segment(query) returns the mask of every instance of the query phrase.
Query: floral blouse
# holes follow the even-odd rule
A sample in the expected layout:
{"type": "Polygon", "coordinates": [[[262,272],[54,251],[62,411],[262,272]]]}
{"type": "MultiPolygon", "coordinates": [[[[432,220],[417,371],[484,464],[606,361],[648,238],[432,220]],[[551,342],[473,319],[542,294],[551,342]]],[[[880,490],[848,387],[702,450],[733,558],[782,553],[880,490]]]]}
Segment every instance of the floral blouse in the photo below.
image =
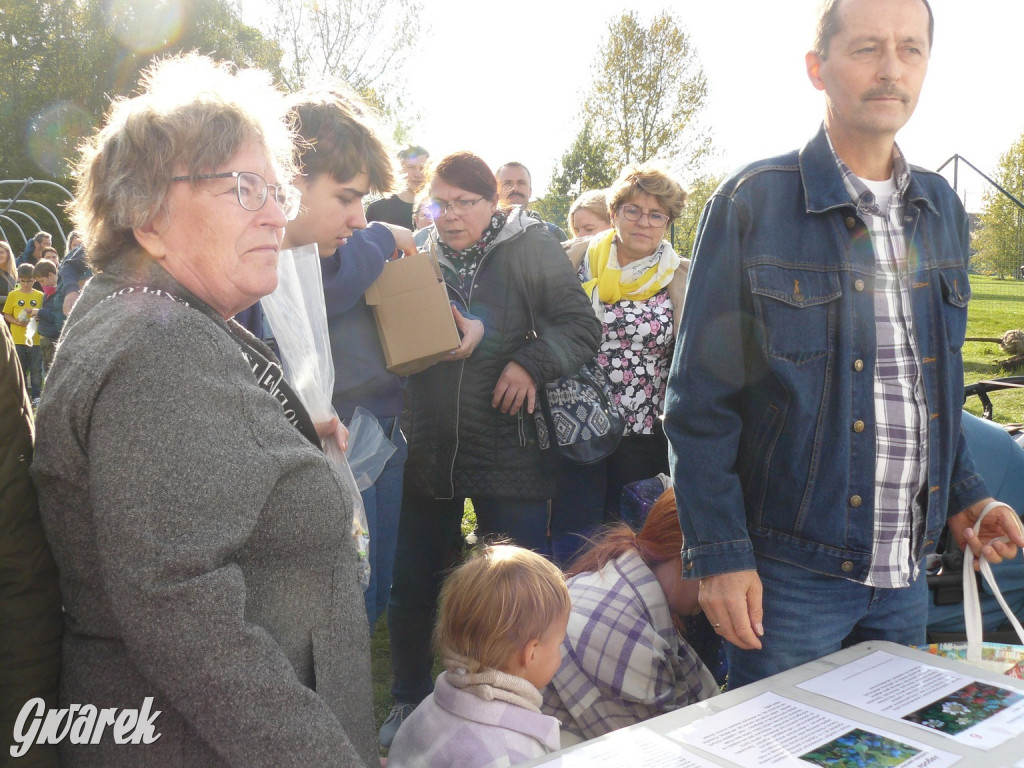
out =
{"type": "Polygon", "coordinates": [[[602,319],[603,337],[596,360],[607,373],[612,387],[614,400],[626,419],[626,435],[652,434],[657,419],[663,412],[666,387],[674,346],[673,307],[666,288],[645,301],[623,300],[613,304],[604,304],[604,313],[602,319]]]}

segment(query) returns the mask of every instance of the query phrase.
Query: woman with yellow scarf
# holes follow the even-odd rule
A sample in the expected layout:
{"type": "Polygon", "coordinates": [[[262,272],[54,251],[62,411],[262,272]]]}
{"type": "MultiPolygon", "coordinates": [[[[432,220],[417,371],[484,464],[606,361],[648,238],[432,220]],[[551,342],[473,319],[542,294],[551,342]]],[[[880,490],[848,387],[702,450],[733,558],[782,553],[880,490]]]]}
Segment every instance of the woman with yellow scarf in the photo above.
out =
{"type": "Polygon", "coordinates": [[[678,256],[667,239],[669,224],[680,215],[687,195],[679,183],[652,164],[628,165],[607,192],[612,229],[566,243],[565,247],[602,326],[604,335],[596,359],[611,381],[614,400],[626,419],[626,430],[617,451],[606,460],[586,466],[560,462],[558,494],[553,501],[550,527],[552,548],[556,562],[564,565],[601,523],[618,518],[623,485],[668,471],[667,442],[661,425],[666,384],[685,293],[689,259],[678,256]]]}

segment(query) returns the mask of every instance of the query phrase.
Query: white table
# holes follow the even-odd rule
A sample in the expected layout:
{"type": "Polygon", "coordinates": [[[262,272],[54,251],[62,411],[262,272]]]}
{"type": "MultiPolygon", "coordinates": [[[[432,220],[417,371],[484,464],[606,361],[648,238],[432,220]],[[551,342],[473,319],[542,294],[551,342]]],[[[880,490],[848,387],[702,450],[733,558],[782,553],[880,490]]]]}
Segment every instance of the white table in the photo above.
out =
{"type": "MultiPolygon", "coordinates": [[[[960,661],[936,656],[914,649],[887,642],[869,641],[837,652],[758,682],[632,726],[628,730],[644,729],[662,735],[766,692],[770,692],[884,731],[904,736],[939,750],[962,756],[955,768],[1024,768],[1024,732],[991,750],[981,751],[935,733],[856,708],[836,700],[796,687],[799,683],[818,676],[876,651],[882,651],[973,676],[977,679],[1024,691],[1024,681],[986,671],[960,661]]],[[[600,743],[607,735],[523,764],[527,766],[541,765],[585,746],[600,743]]],[[[675,741],[690,753],[699,756],[712,763],[735,768],[737,764],[675,741]]]]}

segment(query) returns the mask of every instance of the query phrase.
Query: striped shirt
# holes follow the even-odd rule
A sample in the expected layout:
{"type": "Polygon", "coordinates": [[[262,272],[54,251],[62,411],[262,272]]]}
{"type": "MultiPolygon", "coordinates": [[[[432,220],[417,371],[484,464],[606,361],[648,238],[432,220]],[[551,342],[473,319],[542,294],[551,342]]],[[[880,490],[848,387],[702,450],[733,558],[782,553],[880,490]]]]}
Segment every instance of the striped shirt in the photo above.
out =
{"type": "Polygon", "coordinates": [[[875,193],[836,156],[845,184],[870,235],[875,258],[874,303],[876,338],[876,357],[873,388],[876,456],[875,467],[873,556],[865,584],[879,588],[906,587],[917,574],[917,556],[912,543],[918,540],[925,519],[921,501],[927,481],[927,433],[928,415],[917,346],[914,333],[906,243],[904,231],[905,196],[911,172],[898,147],[894,146],[892,188],[888,201],[877,201],[875,193]]]}

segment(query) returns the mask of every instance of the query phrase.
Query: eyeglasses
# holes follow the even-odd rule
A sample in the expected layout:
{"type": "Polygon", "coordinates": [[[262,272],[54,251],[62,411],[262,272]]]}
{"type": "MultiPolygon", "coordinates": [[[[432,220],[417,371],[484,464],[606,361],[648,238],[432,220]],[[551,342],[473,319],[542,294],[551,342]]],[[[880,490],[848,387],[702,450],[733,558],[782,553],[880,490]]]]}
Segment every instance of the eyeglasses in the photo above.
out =
{"type": "Polygon", "coordinates": [[[236,178],[236,193],[239,204],[246,210],[254,212],[262,209],[266,203],[269,196],[269,191],[273,190],[274,198],[289,221],[293,220],[298,214],[302,195],[297,188],[286,184],[269,184],[259,173],[231,171],[227,172],[172,177],[173,182],[229,178],[236,178]]]}
{"type": "Polygon", "coordinates": [[[450,201],[446,201],[431,199],[427,206],[428,215],[433,219],[437,219],[443,217],[446,212],[450,210],[458,215],[466,213],[475,205],[484,199],[482,196],[472,200],[461,199],[450,201]]]}
{"type": "Polygon", "coordinates": [[[652,212],[646,213],[636,206],[623,204],[618,209],[628,221],[635,222],[639,222],[642,217],[646,216],[650,225],[656,228],[660,228],[666,226],[670,217],[664,214],[657,212],[652,212]]]}

